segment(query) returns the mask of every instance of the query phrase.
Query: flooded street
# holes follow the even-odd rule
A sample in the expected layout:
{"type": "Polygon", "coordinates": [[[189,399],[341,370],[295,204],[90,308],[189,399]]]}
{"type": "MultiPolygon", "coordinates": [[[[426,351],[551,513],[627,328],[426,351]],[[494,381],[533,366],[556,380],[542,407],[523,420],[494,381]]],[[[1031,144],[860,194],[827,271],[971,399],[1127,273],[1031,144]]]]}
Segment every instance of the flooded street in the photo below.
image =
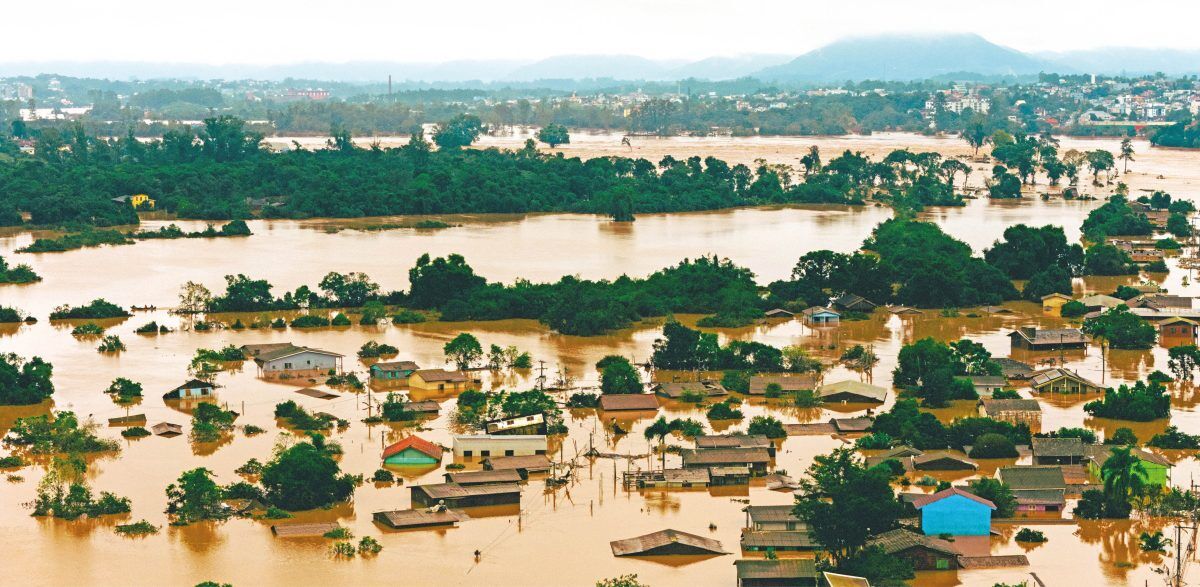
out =
{"type": "MultiPolygon", "coordinates": [[[[23,504],[32,501],[42,467],[25,467],[20,481],[0,481],[0,548],[6,553],[5,574],[24,585],[99,584],[191,585],[205,580],[241,584],[593,585],[598,579],[633,573],[649,585],[734,585],[734,555],[661,561],[613,557],[608,542],[669,528],[714,538],[736,554],[746,505],[790,504],[791,494],[767,490],[761,478],[747,488],[627,491],[618,480],[623,471],[652,466],[651,445],[642,434],[652,415],[618,420],[631,433],[615,436],[593,410],[565,410],[569,433],[559,453],[569,460],[591,448],[632,458],[582,458],[571,485],[551,490],[538,475],[523,486],[521,508],[480,510],[456,529],[388,532],[371,522],[373,512],[409,508],[409,485],[441,482],[444,468],[407,470],[397,485],[362,484],[351,502],[326,511],[304,512],[291,521],[337,521],[358,536],[375,536],[385,548],[378,557],[333,560],[328,539],[276,539],[267,520],[235,519],[176,528],[165,525],[166,489],[184,470],[206,466],[222,484],[241,480],[234,470],[253,457],[266,462],[275,444],[295,438],[272,416],[275,404],[287,400],[349,420],[350,428],[331,435],[344,448],[341,469],[368,477],[380,466],[380,448],[412,433],[447,447],[458,430],[452,421],[454,397],[439,397],[440,415],[415,425],[364,424],[366,397],[335,389],[336,399],[322,400],[294,393],[319,381],[272,382],[259,378],[253,361],[217,376],[217,400],[268,432],[250,438],[237,431],[218,443],[197,444],[184,437],[125,440],[104,422],[127,413],[102,392],[119,375],[143,383],[146,397],[127,412],[146,414],[150,424],[191,422],[185,407],[166,404],[159,396],[188,379],[187,367],[196,349],[285,341],[344,354],[344,366],[365,380],[368,366],[354,356],[364,341],[388,342],[425,369],[444,366],[443,345],[460,332],[471,332],[485,345],[515,346],[586,387],[597,385],[596,361],[611,353],[646,361],[662,319],[600,337],[564,337],[526,320],[304,329],[197,332],[165,309],[177,304],[180,285],[191,280],[221,292],[224,275],[240,273],[272,282],[275,295],[317,282],[329,271],[364,271],[386,290],[407,288],[407,271],[419,255],[459,253],[488,281],[551,280],[570,274],[592,279],[645,275],[689,257],[716,253],[752,270],[760,284],[787,277],[799,256],[814,249],[856,250],[874,226],[892,215],[888,207],[773,207],[637,217],[635,223],[617,224],[591,215],[443,216],[454,228],[365,230],[370,225],[404,219],[250,221],[250,238],[155,240],[53,254],[15,254],[36,236],[26,233],[0,234],[0,254],[11,263],[30,263],[45,280],[30,286],[0,286],[0,303],[38,316],[37,325],[0,325],[0,350],[53,362],[56,391],[51,405],[0,409],[0,433],[19,417],[66,409],[97,420],[105,437],[121,439],[121,454],[97,459],[87,470],[93,492],[110,491],[133,500],[132,515],[77,523],[31,517],[23,504]],[[96,353],[96,341],[75,339],[70,324],[47,321],[50,309],[102,297],[123,306],[158,306],[108,326],[129,348],[117,356],[96,353]],[[110,526],[145,518],[163,529],[147,538],[123,538],[110,526]],[[153,319],[177,332],[141,336],[133,330],[153,319]]],[[[1038,526],[1050,540],[1036,548],[1014,542],[1015,526],[1003,526],[984,548],[992,554],[1027,554],[1029,568],[920,573],[915,584],[939,586],[1020,583],[1034,571],[1048,587],[1162,584],[1152,567],[1163,559],[1138,550],[1139,533],[1162,528],[1152,520],[1038,526]]],[[[872,345],[880,358],[873,382],[888,387],[901,345],[925,337],[976,340],[997,357],[1010,356],[1009,332],[1018,326],[1062,324],[1031,302],[1012,302],[1009,315],[963,309],[958,317],[944,317],[933,311],[905,319],[879,310],[871,318],[817,331],[795,320],[716,330],[724,338],[804,346],[829,365],[852,344],[872,345]]],[[[820,144],[826,160],[844,148],[865,150],[878,157],[899,146],[969,155],[967,144],[957,139],[885,135],[853,138],[634,139],[634,157],[710,155],[748,164],[757,158],[790,163],[810,144],[820,144]]],[[[971,200],[965,208],[931,208],[921,215],[980,251],[1014,223],[1063,225],[1069,239],[1078,239],[1080,223],[1097,202],[1030,198],[1020,201],[971,200]]],[[[1142,143],[1128,180],[1134,189],[1165,189],[1177,198],[1200,199],[1200,153],[1151,149],[1142,143]]],[[[1068,367],[1107,385],[1134,381],[1157,369],[1167,371],[1167,350],[1102,352],[1095,347],[1067,354],[1068,367]]],[[[1144,441],[1167,426],[1166,420],[1142,424],[1093,419],[1082,411],[1083,397],[1043,397],[1043,430],[1082,425],[1108,433],[1127,425],[1144,441]]],[[[798,477],[817,456],[846,442],[829,436],[792,436],[780,442],[774,468],[798,477]]],[[[758,398],[745,403],[746,421],[717,431],[741,430],[753,415],[771,414],[790,424],[863,413],[798,408],[758,398]]],[[[1200,433],[1200,389],[1172,383],[1172,423],[1188,433],[1200,433]]],[[[616,135],[576,135],[563,151],[569,156],[626,155],[616,135]]],[[[534,386],[535,370],[481,372],[484,389],[526,390],[534,386]]],[[[1173,267],[1164,284],[1172,294],[1200,295],[1194,273],[1173,267]]],[[[1183,486],[1200,475],[1195,457],[1174,451],[1173,481],[1183,486]]],[[[704,408],[660,399],[660,414],[706,422],[704,408]]],[[[1133,277],[1076,280],[1076,291],[1108,293],[1133,277]]],[[[1115,148],[1116,141],[1063,140],[1062,149],[1115,148]]],[[[969,414],[973,401],[936,412],[943,419],[969,414]]],[[[513,146],[525,138],[488,136],[483,146],[513,146]]],[[[840,366],[825,375],[826,383],[859,377],[840,366]]],[[[989,474],[1012,459],[982,459],[980,474],[989,474]]],[[[1013,357],[1031,362],[1058,357],[1056,352],[1013,357]]],[[[179,222],[186,230],[202,229],[204,222],[179,222]]],[[[475,459],[458,459],[471,471],[480,468],[475,459]]],[[[668,443],[691,448],[691,441],[676,437],[668,443]]],[[[666,466],[679,465],[679,455],[669,453],[666,466]]],[[[979,186],[985,173],[975,171],[970,182],[979,186]]],[[[144,222],[150,230],[168,222],[144,222]]]]}

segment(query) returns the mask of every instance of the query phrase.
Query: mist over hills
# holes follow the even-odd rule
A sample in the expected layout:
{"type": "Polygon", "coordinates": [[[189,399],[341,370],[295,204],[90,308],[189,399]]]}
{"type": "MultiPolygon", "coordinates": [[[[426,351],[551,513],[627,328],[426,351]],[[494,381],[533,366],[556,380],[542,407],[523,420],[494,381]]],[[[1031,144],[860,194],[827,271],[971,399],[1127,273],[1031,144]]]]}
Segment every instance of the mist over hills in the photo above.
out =
{"type": "Polygon", "coordinates": [[[866,80],[906,81],[937,78],[974,79],[1035,75],[1040,72],[1118,74],[1140,74],[1162,72],[1172,75],[1200,73],[1200,50],[1115,48],[1031,54],[993,43],[978,35],[966,33],[926,35],[893,34],[846,38],[797,56],[766,54],[708,57],[694,61],[650,59],[628,54],[594,55],[560,55],[538,60],[492,59],[458,60],[435,63],[391,61],[309,62],[276,65],[173,63],[118,61],[65,61],[0,63],[0,76],[50,74],[113,79],[298,79],[380,83],[390,75],[396,82],[405,82],[519,84],[542,80],[582,80],[671,81],[692,78],[717,81],[749,77],[772,83],[802,85],[866,80]]]}

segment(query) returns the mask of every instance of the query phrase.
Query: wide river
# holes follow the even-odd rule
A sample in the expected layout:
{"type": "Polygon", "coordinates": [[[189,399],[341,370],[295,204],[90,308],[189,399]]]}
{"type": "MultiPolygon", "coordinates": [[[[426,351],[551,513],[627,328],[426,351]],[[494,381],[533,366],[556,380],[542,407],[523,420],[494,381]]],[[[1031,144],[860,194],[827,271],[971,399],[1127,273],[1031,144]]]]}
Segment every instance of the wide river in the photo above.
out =
{"type": "MultiPolygon", "coordinates": [[[[647,323],[603,337],[558,336],[530,320],[302,330],[192,331],[163,309],[176,305],[181,284],[196,280],[219,292],[226,274],[241,273],[273,282],[277,295],[336,271],[365,271],[386,290],[407,288],[407,270],[420,254],[462,253],[477,272],[494,281],[553,280],[569,273],[590,279],[644,274],[696,255],[717,254],[751,269],[762,284],[787,276],[799,255],[817,248],[854,251],[891,210],[872,206],[763,208],[639,217],[628,225],[586,215],[458,216],[445,218],[457,226],[441,230],[362,230],[367,225],[406,219],[252,221],[250,238],[158,241],[40,255],[14,253],[36,236],[28,233],[0,234],[0,254],[13,263],[30,263],[46,280],[31,286],[0,286],[0,305],[15,306],[39,318],[39,324],[0,327],[0,351],[42,357],[55,364],[53,405],[0,409],[0,433],[17,417],[68,409],[101,423],[101,435],[121,439],[106,419],[127,413],[101,392],[118,375],[143,383],[147,396],[128,413],[145,413],[150,421],[189,425],[189,414],[159,397],[187,379],[187,366],[196,348],[284,341],[344,353],[346,369],[366,375],[354,352],[367,340],[388,342],[425,368],[443,366],[442,345],[459,332],[472,332],[486,345],[515,345],[582,386],[596,385],[595,361],[610,353],[646,360],[662,321],[647,323]],[[45,319],[55,305],[84,303],[99,296],[119,304],[160,307],[109,326],[129,348],[118,356],[96,353],[96,341],[72,338],[70,326],[45,319]],[[178,329],[162,336],[137,336],[132,330],[152,319],[178,329]]],[[[71,523],[31,517],[28,508],[43,469],[27,466],[0,484],[0,546],[6,554],[4,576],[22,584],[188,585],[207,580],[237,584],[590,585],[600,578],[634,573],[650,585],[734,585],[733,555],[677,562],[613,558],[608,542],[668,528],[710,536],[737,553],[744,504],[789,504],[791,495],[767,490],[761,482],[728,491],[627,491],[619,484],[619,473],[649,466],[648,458],[578,458],[574,482],[553,490],[537,477],[524,486],[520,511],[481,511],[455,529],[398,533],[383,531],[370,518],[375,511],[409,508],[409,485],[442,481],[443,468],[399,472],[404,484],[359,486],[352,502],[326,511],[304,512],[291,521],[336,521],[360,536],[377,537],[385,548],[377,558],[334,560],[327,539],[275,539],[267,522],[244,519],[179,527],[166,526],[164,489],[184,470],[207,466],[223,484],[241,480],[234,470],[252,457],[266,462],[277,442],[290,436],[271,415],[275,404],[287,399],[351,420],[350,428],[332,436],[343,446],[342,469],[369,476],[380,466],[380,447],[412,433],[448,447],[457,428],[451,421],[454,397],[439,397],[441,414],[419,426],[365,425],[364,397],[338,391],[338,399],[320,400],[293,393],[307,382],[271,383],[258,378],[253,363],[218,376],[218,400],[241,413],[238,424],[256,424],[269,432],[252,438],[237,432],[218,444],[195,444],[186,437],[123,441],[121,453],[92,461],[87,477],[94,491],[110,491],[133,499],[132,516],[71,523]],[[159,534],[135,540],[116,535],[111,526],[144,518],[163,528],[159,534]]],[[[1152,569],[1166,559],[1139,551],[1138,534],[1163,527],[1157,520],[1038,526],[1050,540],[1037,548],[1014,543],[1015,526],[997,526],[1001,535],[960,546],[975,553],[1028,554],[1029,568],[922,573],[919,585],[982,585],[1029,580],[1032,570],[1047,585],[1141,585],[1162,580],[1152,569]]],[[[1035,304],[1016,302],[1012,314],[941,317],[935,312],[903,319],[880,312],[870,319],[819,332],[793,320],[720,331],[724,338],[752,339],[780,346],[800,343],[830,364],[847,345],[872,344],[881,358],[873,382],[887,386],[901,345],[926,336],[979,340],[996,356],[1009,356],[1008,332],[1020,325],[1054,325],[1035,304]]],[[[794,162],[811,144],[820,144],[826,159],[845,148],[879,156],[896,147],[967,154],[961,141],[906,135],[846,138],[634,139],[633,154],[650,158],[716,155],[734,161],[794,162]]],[[[923,215],[980,251],[1012,224],[1059,224],[1076,239],[1081,221],[1097,202],[1028,197],[1021,201],[973,200],[966,207],[928,210],[923,215]]],[[[1153,149],[1141,142],[1126,180],[1136,192],[1164,188],[1177,197],[1196,199],[1200,177],[1200,153],[1153,149]]],[[[651,449],[642,432],[650,418],[621,421],[632,433],[617,436],[592,410],[568,411],[569,434],[559,453],[568,461],[595,445],[603,454],[646,455],[651,449]]],[[[1166,350],[1141,352],[1090,350],[1067,355],[1068,366],[1107,384],[1131,382],[1167,365],[1166,350]]],[[[775,466],[797,476],[819,455],[846,442],[829,436],[794,436],[782,441],[775,466]]],[[[1082,410],[1083,398],[1043,398],[1043,429],[1082,425],[1110,433],[1124,423],[1089,418],[1082,410]]],[[[1173,388],[1173,425],[1200,434],[1199,394],[1189,386],[1173,388]]],[[[629,155],[616,135],[578,135],[564,151],[568,156],[629,155]]],[[[748,417],[770,413],[788,422],[823,421],[842,412],[803,410],[757,400],[744,408],[748,417]]],[[[483,373],[485,388],[518,390],[532,387],[532,372],[483,373]]],[[[1172,453],[1174,483],[1185,485],[1200,471],[1193,455],[1172,453]]],[[[1189,271],[1174,269],[1164,282],[1172,293],[1200,294],[1189,271]]],[[[1077,290],[1108,292],[1133,278],[1077,280],[1077,290]]],[[[703,408],[668,402],[660,413],[705,421],[703,408]]],[[[1115,141],[1064,140],[1063,149],[1115,148],[1115,141]]],[[[1143,441],[1168,425],[1161,421],[1131,426],[1143,441]]],[[[937,413],[946,419],[970,413],[974,405],[964,402],[937,413]]],[[[518,146],[524,136],[485,138],[485,146],[518,146]]],[[[988,475],[1013,460],[982,460],[979,474],[988,475]]],[[[832,368],[826,382],[858,377],[842,368],[832,368]]],[[[981,182],[986,165],[978,163],[971,184],[981,182]]],[[[942,475],[958,483],[966,475],[942,475]]]]}

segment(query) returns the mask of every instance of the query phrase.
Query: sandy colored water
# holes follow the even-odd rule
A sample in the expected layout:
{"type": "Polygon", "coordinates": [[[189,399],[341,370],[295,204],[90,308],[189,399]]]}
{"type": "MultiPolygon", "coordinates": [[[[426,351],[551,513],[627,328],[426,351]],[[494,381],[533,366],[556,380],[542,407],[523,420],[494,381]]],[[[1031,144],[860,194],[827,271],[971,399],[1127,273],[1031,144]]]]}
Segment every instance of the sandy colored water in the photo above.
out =
{"type": "MultiPolygon", "coordinates": [[[[158,241],[45,255],[13,254],[33,238],[26,233],[0,238],[0,253],[11,261],[31,263],[47,279],[33,286],[0,286],[0,303],[21,307],[43,319],[37,325],[0,327],[0,351],[42,356],[54,364],[57,391],[52,405],[0,409],[0,432],[21,416],[68,408],[101,421],[126,413],[100,391],[119,375],[142,382],[148,396],[129,412],[146,414],[151,422],[189,423],[189,415],[158,397],[186,379],[186,367],[195,349],[283,340],[344,353],[346,368],[365,375],[366,366],[352,355],[364,341],[388,342],[425,367],[442,366],[441,346],[458,332],[471,331],[485,344],[515,345],[587,386],[597,383],[593,363],[608,353],[645,360],[661,325],[655,321],[602,337],[581,338],[552,334],[534,322],[442,323],[312,330],[187,332],[141,337],[132,330],[151,319],[177,327],[180,320],[163,312],[141,313],[111,326],[129,348],[118,356],[99,355],[94,342],[74,339],[67,324],[50,324],[44,317],[56,305],[104,297],[123,305],[174,305],[180,284],[190,279],[220,290],[225,273],[242,273],[271,280],[278,294],[304,284],[314,285],[326,271],[366,271],[387,289],[406,288],[406,271],[420,253],[462,252],[479,273],[492,280],[553,279],[567,273],[593,278],[642,275],[688,256],[714,252],[753,269],[762,283],[787,276],[798,256],[817,247],[851,251],[889,211],[883,208],[793,207],[645,216],[625,226],[585,215],[481,216],[451,218],[459,227],[437,231],[398,230],[371,232],[352,229],[368,221],[253,221],[248,239],[158,241]]],[[[0,482],[0,545],[6,554],[6,574],[23,584],[178,585],[214,580],[241,585],[332,583],[439,585],[589,585],[601,578],[633,572],[650,585],[732,585],[734,555],[675,563],[613,558],[607,542],[670,527],[712,537],[736,552],[745,499],[756,504],[788,504],[791,495],[768,491],[759,482],[748,489],[627,492],[616,481],[620,471],[650,465],[648,458],[580,460],[574,484],[552,491],[537,477],[524,487],[520,515],[504,509],[476,512],[476,518],[454,529],[397,533],[383,531],[371,522],[372,512],[409,507],[409,484],[440,482],[442,469],[405,472],[403,486],[362,485],[349,505],[299,515],[298,520],[336,521],[385,545],[379,558],[336,561],[328,556],[329,540],[275,540],[266,522],[240,519],[180,528],[165,527],[163,489],[187,468],[208,467],[225,483],[239,480],[233,470],[252,457],[267,460],[275,443],[290,436],[272,416],[273,405],[286,399],[351,420],[350,429],[332,436],[345,448],[342,469],[369,476],[379,465],[379,447],[414,432],[412,427],[363,424],[363,399],[349,394],[325,402],[293,393],[310,382],[267,383],[251,364],[218,376],[218,400],[270,432],[250,439],[239,433],[213,445],[195,445],[185,437],[123,441],[122,453],[93,462],[88,477],[93,489],[112,491],[134,500],[130,521],[144,518],[164,526],[159,536],[123,539],[110,528],[124,519],[72,523],[32,518],[20,504],[31,501],[42,469],[26,466],[21,482],[0,482]]],[[[979,547],[996,554],[1028,554],[1030,568],[921,574],[917,585],[985,585],[1026,580],[1032,570],[1048,585],[1139,585],[1161,581],[1150,567],[1161,562],[1136,551],[1137,535],[1156,524],[1142,521],[1042,527],[1051,542],[1028,551],[1012,541],[1011,527],[979,547]]],[[[904,319],[882,314],[830,330],[813,330],[794,320],[721,331],[723,338],[753,339],[776,345],[802,344],[829,362],[850,344],[872,344],[881,358],[873,381],[887,386],[901,345],[926,336],[976,339],[997,356],[1009,355],[1007,332],[1024,324],[1054,325],[1034,304],[1017,302],[1014,315],[944,318],[935,313],[904,319]]],[[[1063,224],[1072,239],[1092,203],[1055,201],[973,202],[964,208],[932,210],[925,215],[979,249],[995,240],[1006,226],[1019,222],[1063,224]]],[[[561,448],[568,461],[594,443],[603,452],[645,456],[651,448],[642,433],[650,418],[621,421],[632,433],[615,437],[590,409],[567,412],[571,432],[561,448]]],[[[1107,384],[1133,381],[1167,365],[1166,350],[1109,352],[1104,362],[1096,349],[1067,355],[1068,366],[1107,384]]],[[[828,437],[790,437],[781,443],[775,467],[796,474],[843,441],[828,437]]],[[[1083,425],[1110,432],[1122,423],[1091,419],[1082,410],[1082,398],[1044,398],[1044,429],[1083,425]]],[[[1176,387],[1171,422],[1190,433],[1200,432],[1199,393],[1192,387],[1176,387]]],[[[791,423],[862,412],[802,410],[755,400],[744,407],[747,417],[769,413],[791,423]]],[[[421,424],[420,436],[450,446],[452,398],[446,397],[439,417],[421,424]]],[[[487,388],[525,389],[533,385],[531,372],[483,373],[487,388]]],[[[1164,152],[1163,161],[1187,155],[1167,176],[1178,179],[1200,168],[1198,155],[1164,152]]],[[[1185,484],[1200,471],[1191,455],[1176,454],[1175,482],[1185,484]]],[[[704,420],[703,409],[671,402],[661,413],[704,420]]],[[[1121,279],[1078,280],[1078,291],[1111,291],[1121,279]]],[[[1175,270],[1165,282],[1171,291],[1198,295],[1200,288],[1181,286],[1184,271],[1175,270]]],[[[709,144],[667,140],[670,149],[708,154],[709,144]]],[[[1167,425],[1162,421],[1132,426],[1143,441],[1167,425]]],[[[711,139],[711,148],[747,150],[738,139],[711,139]]],[[[944,419],[971,412],[970,403],[937,412],[944,419]]],[[[857,376],[835,367],[826,382],[857,376]]],[[[981,462],[983,474],[1013,461],[981,462]]],[[[764,155],[776,140],[755,139],[764,155]]],[[[115,429],[101,428],[103,435],[120,439],[115,429]]],[[[1052,353],[1028,358],[1034,361],[1058,357],[1052,353]]],[[[939,139],[909,138],[918,145],[939,139]]]]}

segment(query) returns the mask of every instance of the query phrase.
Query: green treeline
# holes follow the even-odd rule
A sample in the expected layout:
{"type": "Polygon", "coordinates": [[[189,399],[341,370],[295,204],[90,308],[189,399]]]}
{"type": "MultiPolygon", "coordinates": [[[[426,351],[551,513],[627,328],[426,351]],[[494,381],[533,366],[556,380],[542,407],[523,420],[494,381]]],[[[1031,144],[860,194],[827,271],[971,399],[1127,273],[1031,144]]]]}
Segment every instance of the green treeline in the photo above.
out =
{"type": "MultiPolygon", "coordinates": [[[[966,172],[961,161],[943,160],[935,153],[894,152],[881,162],[849,151],[824,163],[815,148],[802,160],[804,181],[796,181],[791,169],[763,163],[754,168],[709,157],[678,160],[668,157],[656,163],[643,159],[604,157],[585,160],[540,154],[531,141],[520,150],[456,149],[473,141],[478,132],[435,149],[418,133],[407,146],[391,149],[354,147],[347,131],[335,131],[330,149],[276,153],[263,148],[261,135],[246,130],[243,121],[227,116],[208,119],[196,134],[188,127],[167,132],[160,141],[142,142],[131,136],[106,141],[86,134],[81,126],[70,136],[42,133],[35,154],[0,164],[0,225],[20,225],[20,211],[29,212],[31,224],[109,226],[138,223],[134,209],[111,198],[132,193],[150,193],[157,201],[156,208],[182,217],[221,220],[254,217],[353,217],[401,214],[570,212],[604,214],[623,220],[638,212],[672,212],[794,202],[859,203],[868,198],[903,201],[912,207],[963,203],[954,192],[955,175],[966,172]]],[[[454,130],[458,116],[438,131],[454,130]]]]}
{"type": "Polygon", "coordinates": [[[29,245],[18,250],[18,252],[34,253],[63,252],[82,248],[106,245],[119,245],[132,244],[137,240],[193,238],[209,238],[239,236],[248,236],[252,234],[244,220],[233,220],[218,229],[210,224],[202,231],[184,231],[174,223],[153,231],[133,231],[126,233],[110,229],[89,229],[81,232],[68,234],[55,238],[39,238],[29,245]]]}

